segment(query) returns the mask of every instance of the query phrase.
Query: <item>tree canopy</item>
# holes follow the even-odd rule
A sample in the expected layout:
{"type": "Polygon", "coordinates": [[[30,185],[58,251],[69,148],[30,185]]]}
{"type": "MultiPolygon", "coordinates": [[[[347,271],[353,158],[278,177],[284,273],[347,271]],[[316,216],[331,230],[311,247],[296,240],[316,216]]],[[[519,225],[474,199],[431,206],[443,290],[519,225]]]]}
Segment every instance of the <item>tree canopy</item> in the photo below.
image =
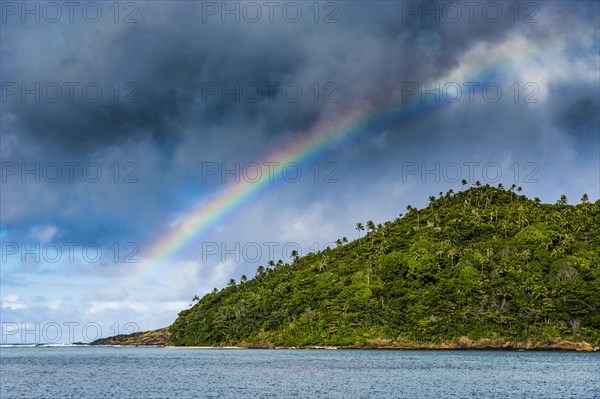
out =
{"type": "MultiPolygon", "coordinates": [[[[367,233],[355,241],[339,240],[337,247],[299,257],[295,253],[292,264],[269,262],[268,266],[260,266],[255,276],[205,295],[190,308],[182,311],[170,329],[174,345],[208,345],[247,342],[268,342],[278,345],[359,345],[371,339],[409,340],[434,343],[466,336],[471,338],[544,339],[584,340],[596,344],[600,343],[600,200],[590,204],[588,195],[583,195],[581,204],[569,205],[564,195],[554,204],[544,204],[515,193],[514,186],[508,190],[478,184],[465,191],[431,196],[425,209],[409,207],[406,215],[376,226],[372,221],[366,221],[367,233]]],[[[359,234],[364,230],[363,222],[354,225],[359,234]]]]}

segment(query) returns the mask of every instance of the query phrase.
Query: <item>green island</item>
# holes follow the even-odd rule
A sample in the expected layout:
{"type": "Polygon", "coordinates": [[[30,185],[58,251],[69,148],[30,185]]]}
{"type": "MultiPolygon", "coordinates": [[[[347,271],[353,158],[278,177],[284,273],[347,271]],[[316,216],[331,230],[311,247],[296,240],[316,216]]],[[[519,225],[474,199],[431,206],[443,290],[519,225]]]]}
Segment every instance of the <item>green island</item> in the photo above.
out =
{"type": "Polygon", "coordinates": [[[300,257],[293,251],[291,264],[274,260],[258,268],[253,278],[242,277],[239,283],[232,279],[225,288],[194,298],[194,305],[180,312],[174,323],[166,329],[98,340],[94,343],[157,344],[180,346],[232,346],[266,348],[281,347],[396,348],[456,349],[460,348],[600,350],[600,200],[592,204],[585,193],[578,205],[570,205],[564,195],[554,204],[544,204],[537,198],[532,200],[520,194],[521,188],[477,184],[456,194],[451,190],[429,198],[428,206],[420,210],[407,205],[407,213],[394,220],[377,225],[371,221],[356,224],[358,238],[350,241],[345,237],[337,240],[337,247],[300,257]]]}

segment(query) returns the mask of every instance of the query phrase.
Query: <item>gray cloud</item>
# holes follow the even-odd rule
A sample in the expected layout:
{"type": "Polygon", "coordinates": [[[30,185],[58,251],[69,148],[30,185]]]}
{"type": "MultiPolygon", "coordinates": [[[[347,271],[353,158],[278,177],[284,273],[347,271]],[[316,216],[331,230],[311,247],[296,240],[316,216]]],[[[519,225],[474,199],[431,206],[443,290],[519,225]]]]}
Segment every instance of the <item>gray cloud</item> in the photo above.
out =
{"type": "MultiPolygon", "coordinates": [[[[202,23],[202,3],[143,3],[140,8],[140,22],[126,26],[106,22],[99,26],[52,26],[56,35],[63,34],[63,44],[50,52],[41,52],[36,46],[29,51],[25,43],[46,33],[42,26],[35,26],[29,31],[22,28],[6,50],[14,59],[6,70],[5,80],[17,82],[59,82],[79,82],[74,102],[67,101],[66,88],[62,100],[55,104],[13,101],[3,104],[3,113],[15,116],[18,132],[59,152],[91,152],[129,140],[151,139],[163,144],[180,139],[186,126],[202,127],[218,125],[262,123],[265,131],[275,135],[288,131],[302,132],[310,127],[329,108],[314,102],[309,90],[312,84],[333,81],[339,86],[339,98],[342,108],[360,99],[380,98],[390,94],[404,81],[421,81],[439,76],[456,64],[459,56],[474,43],[484,41],[493,42],[523,28],[524,24],[516,24],[507,15],[497,23],[488,23],[477,13],[473,23],[465,15],[458,23],[436,22],[428,16],[423,24],[420,14],[408,14],[403,4],[354,2],[339,3],[339,24],[315,24],[307,15],[297,24],[262,21],[258,23],[220,23],[218,18],[209,18],[207,23],[202,23]],[[255,83],[262,87],[266,82],[299,83],[304,95],[300,102],[292,103],[281,99],[282,93],[275,93],[279,99],[270,105],[264,92],[259,103],[235,102],[230,95],[224,103],[215,95],[206,95],[213,82],[229,85],[255,83]],[[97,104],[86,101],[78,89],[88,82],[97,82],[104,92],[97,104]],[[137,103],[114,102],[114,82],[120,82],[118,91],[121,101],[128,96],[137,103]],[[133,82],[135,86],[123,87],[127,82],[133,82]],[[48,66],[43,69],[38,68],[39,62],[48,66]]],[[[226,128],[219,131],[223,137],[229,133],[226,128]]],[[[441,11],[443,3],[436,3],[441,11]]]]}

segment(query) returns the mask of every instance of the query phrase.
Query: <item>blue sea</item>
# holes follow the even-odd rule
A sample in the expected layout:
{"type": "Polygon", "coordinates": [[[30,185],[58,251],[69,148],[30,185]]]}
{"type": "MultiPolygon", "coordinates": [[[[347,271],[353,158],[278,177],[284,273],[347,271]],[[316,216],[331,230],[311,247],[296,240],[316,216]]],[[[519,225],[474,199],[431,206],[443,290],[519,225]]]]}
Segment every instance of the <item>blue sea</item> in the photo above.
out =
{"type": "Polygon", "coordinates": [[[483,351],[335,350],[174,349],[154,347],[22,347],[0,347],[0,398],[275,398],[437,398],[536,398],[600,398],[600,353],[483,351]]]}

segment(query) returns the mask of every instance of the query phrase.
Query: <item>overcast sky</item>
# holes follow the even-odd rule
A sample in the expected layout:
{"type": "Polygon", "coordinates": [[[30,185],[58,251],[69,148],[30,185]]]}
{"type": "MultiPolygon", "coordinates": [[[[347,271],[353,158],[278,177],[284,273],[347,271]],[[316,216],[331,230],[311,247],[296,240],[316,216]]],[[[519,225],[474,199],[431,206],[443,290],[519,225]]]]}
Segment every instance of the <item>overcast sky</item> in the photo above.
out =
{"type": "Polygon", "coordinates": [[[356,239],[355,223],[372,220],[380,224],[405,212],[406,205],[425,206],[430,195],[461,187],[461,181],[522,186],[524,194],[554,203],[562,193],[574,204],[586,193],[596,202],[600,191],[599,92],[599,3],[594,1],[494,2],[396,2],[392,1],[272,2],[229,2],[152,1],[142,2],[81,2],[70,6],[60,2],[42,3],[2,2],[1,44],[1,134],[2,184],[0,199],[2,342],[89,340],[119,332],[168,326],[192,299],[243,275],[251,276],[270,259],[287,259],[292,248],[306,254],[344,236],[356,239]],[[237,203],[157,266],[148,254],[154,243],[236,182],[231,170],[239,169],[241,183],[252,181],[259,165],[264,175],[269,154],[302,144],[311,133],[325,137],[322,144],[292,166],[299,178],[276,178],[246,200],[237,203]],[[326,139],[331,131],[339,132],[335,139],[326,139]],[[31,330],[25,337],[21,322],[31,330]]]}

